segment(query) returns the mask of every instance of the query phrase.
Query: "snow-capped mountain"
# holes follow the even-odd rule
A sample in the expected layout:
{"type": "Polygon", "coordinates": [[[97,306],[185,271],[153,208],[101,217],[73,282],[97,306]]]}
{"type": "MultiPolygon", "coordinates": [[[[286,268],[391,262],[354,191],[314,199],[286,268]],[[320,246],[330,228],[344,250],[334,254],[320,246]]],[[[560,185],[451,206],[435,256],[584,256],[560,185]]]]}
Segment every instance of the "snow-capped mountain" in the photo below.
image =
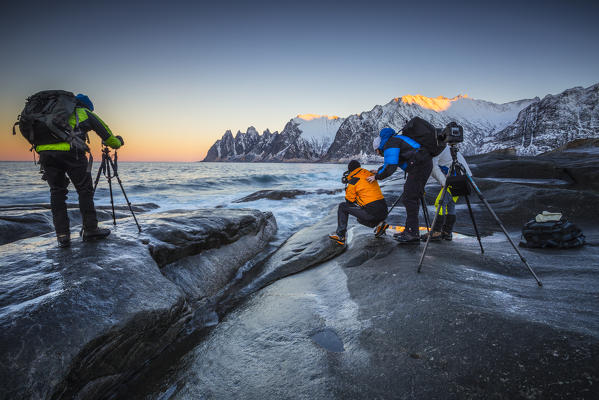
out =
{"type": "Polygon", "coordinates": [[[364,161],[377,159],[373,153],[371,144],[374,138],[382,128],[390,127],[399,132],[407,121],[416,116],[420,117],[441,128],[450,122],[455,121],[464,127],[464,142],[460,147],[463,153],[468,154],[477,152],[484,140],[503,128],[516,119],[518,112],[539,99],[528,99],[502,104],[498,104],[482,100],[471,99],[462,95],[451,98],[442,97],[432,98],[418,95],[414,96],[409,95],[397,98],[382,106],[377,105],[370,111],[348,117],[340,127],[335,139],[323,159],[330,161],[344,161],[352,159],[359,159],[364,161]]]}
{"type": "Polygon", "coordinates": [[[557,95],[548,95],[543,99],[532,104],[522,110],[515,121],[492,137],[485,138],[480,152],[487,152],[499,149],[511,147],[515,148],[518,154],[525,155],[534,155],[561,147],[574,140],[595,137],[599,137],[599,83],[587,88],[577,87],[565,91],[557,95]]]}
{"type": "Polygon", "coordinates": [[[254,127],[249,127],[246,133],[238,131],[234,138],[229,130],[210,148],[204,161],[319,161],[330,146],[343,119],[333,116],[323,116],[311,114],[303,114],[291,119],[286,125],[281,133],[271,133],[268,129],[260,136],[254,127]]]}
{"type": "Polygon", "coordinates": [[[463,94],[450,99],[442,96],[434,98],[418,95],[408,95],[396,98],[383,105],[377,105],[371,110],[343,118],[314,115],[299,115],[289,121],[281,133],[266,131],[260,136],[252,126],[244,133],[240,132],[234,137],[229,131],[211,147],[204,161],[321,161],[344,162],[354,158],[363,161],[380,161],[379,157],[375,156],[371,147],[372,141],[381,129],[387,127],[400,131],[407,121],[416,115],[441,128],[453,120],[464,127],[464,141],[459,147],[464,154],[475,154],[508,148],[515,148],[518,154],[536,154],[557,148],[575,139],[599,137],[599,83],[586,89],[579,87],[569,89],[557,95],[549,95],[542,99],[527,99],[501,104],[470,98],[463,94]]]}

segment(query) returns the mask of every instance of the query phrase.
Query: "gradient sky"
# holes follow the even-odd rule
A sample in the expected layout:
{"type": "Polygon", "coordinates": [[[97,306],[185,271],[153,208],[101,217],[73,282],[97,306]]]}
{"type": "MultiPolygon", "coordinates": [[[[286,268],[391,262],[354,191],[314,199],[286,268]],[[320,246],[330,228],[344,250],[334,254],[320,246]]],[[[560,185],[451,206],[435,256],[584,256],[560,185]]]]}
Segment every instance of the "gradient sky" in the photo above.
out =
{"type": "Polygon", "coordinates": [[[26,97],[40,90],[61,89],[89,94],[100,117],[127,142],[119,154],[121,160],[189,161],[202,160],[211,144],[228,129],[245,131],[251,124],[259,130],[281,130],[287,121],[298,114],[309,113],[345,116],[367,110],[406,94],[452,97],[460,93],[497,103],[558,93],[573,86],[589,86],[599,81],[599,1],[495,1],[491,2],[433,1],[367,1],[351,2],[222,1],[207,5],[198,2],[60,2],[16,2],[4,7],[0,16],[0,128],[0,160],[30,160],[27,142],[20,136],[9,136],[10,127],[23,106],[26,97]]]}

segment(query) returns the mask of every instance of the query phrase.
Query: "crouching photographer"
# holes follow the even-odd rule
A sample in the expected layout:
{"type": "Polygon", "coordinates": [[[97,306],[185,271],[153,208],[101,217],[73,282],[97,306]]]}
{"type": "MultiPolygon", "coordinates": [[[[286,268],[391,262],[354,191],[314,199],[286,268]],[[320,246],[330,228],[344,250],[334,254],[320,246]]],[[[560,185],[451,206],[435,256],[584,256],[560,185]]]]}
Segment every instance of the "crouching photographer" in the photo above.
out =
{"type": "Polygon", "coordinates": [[[357,160],[351,160],[348,165],[348,170],[344,175],[341,182],[346,183],[345,202],[339,204],[338,209],[338,226],[335,234],[329,235],[329,238],[336,241],[339,245],[344,245],[346,241],[346,234],[349,215],[355,216],[361,224],[371,227],[375,226],[385,219],[387,215],[387,204],[376,179],[372,182],[366,179],[374,174],[363,168],[357,160]]]}

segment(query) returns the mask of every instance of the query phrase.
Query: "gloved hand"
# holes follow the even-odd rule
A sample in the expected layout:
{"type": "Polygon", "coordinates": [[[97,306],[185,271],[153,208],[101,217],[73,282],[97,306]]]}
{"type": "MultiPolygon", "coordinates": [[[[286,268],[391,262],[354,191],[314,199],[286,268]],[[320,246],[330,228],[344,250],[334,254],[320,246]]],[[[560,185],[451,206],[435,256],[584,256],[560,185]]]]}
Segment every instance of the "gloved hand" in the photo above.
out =
{"type": "Polygon", "coordinates": [[[109,138],[103,141],[103,145],[104,144],[114,149],[117,149],[121,147],[123,143],[121,138],[120,140],[119,137],[111,136],[109,138]]]}
{"type": "Polygon", "coordinates": [[[124,144],[124,139],[121,137],[123,136],[117,135],[116,138],[119,139],[120,143],[121,141],[121,145],[122,147],[125,143],[124,144]]]}

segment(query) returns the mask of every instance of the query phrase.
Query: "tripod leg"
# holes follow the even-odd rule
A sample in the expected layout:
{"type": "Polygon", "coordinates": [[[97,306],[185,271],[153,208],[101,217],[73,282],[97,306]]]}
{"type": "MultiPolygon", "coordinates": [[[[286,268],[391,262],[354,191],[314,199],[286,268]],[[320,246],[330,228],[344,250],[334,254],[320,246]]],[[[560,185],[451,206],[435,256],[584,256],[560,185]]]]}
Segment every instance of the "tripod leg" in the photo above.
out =
{"type": "Polygon", "coordinates": [[[507,231],[498,217],[469,175],[467,173],[466,175],[471,186],[474,189],[478,196],[484,204],[496,221],[510,243],[516,252],[519,256],[521,260],[525,265],[538,283],[538,286],[542,286],[542,283],[537,276],[533,270],[510,237],[507,231]]]}
{"type": "MultiPolygon", "coordinates": [[[[442,193],[441,200],[437,206],[435,216],[432,223],[432,226],[435,226],[436,221],[439,216],[439,212],[440,208],[444,202],[445,197],[447,194],[447,188],[445,185],[442,190],[442,193]]],[[[420,273],[421,271],[422,263],[428,246],[432,236],[432,234],[428,233],[427,238],[424,249],[423,250],[420,259],[417,272],[420,273]]]]}
{"type": "Polygon", "coordinates": [[[103,158],[98,170],[94,183],[93,190],[94,195],[96,190],[100,177],[105,164],[105,162],[104,158],[103,158]]]}
{"type": "Polygon", "coordinates": [[[469,212],[473,225],[476,234],[481,250],[481,254],[484,254],[484,250],[481,239],[475,220],[469,199],[468,195],[463,196],[465,197],[469,212]]]}
{"type": "Polygon", "coordinates": [[[121,181],[116,168],[115,169],[115,165],[113,165],[114,175],[115,176],[124,196],[128,205],[130,211],[132,215],[137,226],[139,232],[141,233],[142,230],[137,220],[131,204],[127,196],[124,188],[121,181]]]}
{"type": "Polygon", "coordinates": [[[114,202],[111,179],[112,178],[110,168],[110,164],[107,164],[107,177],[109,186],[109,190],[111,203],[112,212],[113,220],[113,225],[116,226],[116,221],[114,203],[114,202]]]}

